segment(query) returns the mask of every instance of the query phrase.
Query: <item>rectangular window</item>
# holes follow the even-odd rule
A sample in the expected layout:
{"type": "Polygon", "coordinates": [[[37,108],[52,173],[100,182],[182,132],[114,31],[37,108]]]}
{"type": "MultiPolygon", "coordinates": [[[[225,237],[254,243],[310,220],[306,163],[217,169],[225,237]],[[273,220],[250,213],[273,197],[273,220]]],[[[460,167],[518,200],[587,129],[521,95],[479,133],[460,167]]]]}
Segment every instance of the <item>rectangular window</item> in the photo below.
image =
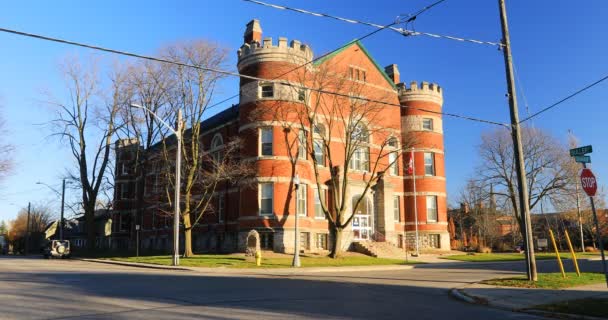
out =
{"type": "Polygon", "coordinates": [[[274,95],[274,88],[272,84],[263,84],[265,85],[261,85],[261,97],[264,98],[272,98],[274,95]]]}
{"type": "Polygon", "coordinates": [[[426,196],[427,219],[427,222],[437,222],[438,217],[437,202],[437,196],[426,196]]]}
{"type": "Polygon", "coordinates": [[[301,232],[300,235],[300,250],[310,250],[309,239],[310,232],[301,232]]]}
{"type": "Polygon", "coordinates": [[[120,197],[122,199],[130,199],[130,192],[128,183],[122,183],[121,185],[120,192],[121,190],[120,197]]]}
{"type": "Polygon", "coordinates": [[[302,130],[299,130],[298,135],[298,158],[301,159],[307,159],[307,135],[306,131],[302,130]]]}
{"type": "Polygon", "coordinates": [[[121,165],[121,173],[122,175],[126,175],[130,174],[129,170],[129,166],[128,164],[123,162],[121,165]]]}
{"type": "Polygon", "coordinates": [[[432,248],[440,249],[440,235],[438,234],[430,234],[428,235],[429,239],[429,246],[432,248]]]}
{"type": "Polygon", "coordinates": [[[390,152],[389,155],[388,159],[389,159],[390,170],[389,171],[391,175],[397,176],[399,175],[398,168],[397,157],[397,153],[395,152],[390,152]]]}
{"type": "Polygon", "coordinates": [[[397,222],[401,221],[400,220],[400,200],[399,196],[395,196],[393,197],[394,213],[394,220],[397,222]]]}
{"type": "Polygon", "coordinates": [[[160,190],[160,175],[159,173],[155,173],[154,176],[153,187],[153,191],[154,193],[158,193],[160,190]]]}
{"type": "Polygon", "coordinates": [[[424,161],[425,171],[425,175],[434,176],[435,174],[435,164],[434,153],[424,153],[424,161]]]}
{"type": "Polygon", "coordinates": [[[260,235],[260,245],[261,249],[265,249],[270,250],[274,249],[273,246],[273,233],[267,232],[262,232],[258,235],[260,235]]]}
{"type": "Polygon", "coordinates": [[[422,123],[423,130],[433,131],[433,119],[431,118],[423,118],[422,123]]]}
{"type": "Polygon", "coordinates": [[[315,139],[314,144],[314,150],[315,158],[317,165],[319,165],[324,166],[325,164],[323,141],[322,139],[315,139]]]}
{"type": "Polygon", "coordinates": [[[261,141],[261,155],[264,156],[272,156],[273,154],[273,128],[271,127],[264,127],[260,129],[261,141]]]}
{"type": "Polygon", "coordinates": [[[361,147],[356,149],[353,153],[350,163],[350,168],[355,170],[368,171],[369,169],[368,164],[369,166],[369,148],[365,147],[361,147]]]}
{"type": "Polygon", "coordinates": [[[217,198],[217,210],[218,222],[223,222],[224,220],[224,214],[225,196],[224,194],[220,194],[217,198]]]}
{"type": "Polygon", "coordinates": [[[273,183],[259,183],[260,201],[260,215],[273,215],[273,198],[274,192],[273,183]]]}
{"type": "Polygon", "coordinates": [[[328,250],[328,234],[324,233],[319,233],[317,234],[316,235],[316,247],[321,250],[328,250]]]}
{"type": "Polygon", "coordinates": [[[296,194],[296,210],[298,215],[302,216],[306,216],[307,214],[307,185],[303,184],[300,184],[298,188],[296,194]]]}
{"type": "Polygon", "coordinates": [[[321,201],[325,201],[325,196],[323,192],[324,191],[321,191],[322,195],[322,198],[319,198],[319,193],[315,188],[314,193],[315,208],[314,206],[315,213],[315,218],[324,219],[325,215],[322,208],[321,201]]]}

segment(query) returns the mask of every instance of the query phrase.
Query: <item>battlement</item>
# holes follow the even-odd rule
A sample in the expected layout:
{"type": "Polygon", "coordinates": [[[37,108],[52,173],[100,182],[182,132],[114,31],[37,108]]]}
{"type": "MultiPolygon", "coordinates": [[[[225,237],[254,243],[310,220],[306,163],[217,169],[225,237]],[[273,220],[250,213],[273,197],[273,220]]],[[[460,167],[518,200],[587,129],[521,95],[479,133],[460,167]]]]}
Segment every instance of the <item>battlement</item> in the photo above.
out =
{"type": "Polygon", "coordinates": [[[408,88],[405,83],[400,83],[397,85],[400,102],[413,101],[420,100],[425,101],[429,101],[437,103],[442,106],[443,100],[443,91],[441,87],[435,83],[431,83],[424,81],[419,86],[417,82],[413,80],[408,88]]]}
{"type": "Polygon", "coordinates": [[[115,142],[116,148],[136,147],[139,147],[139,143],[138,139],[134,138],[128,138],[126,139],[120,139],[115,142]]]}
{"type": "Polygon", "coordinates": [[[297,40],[293,40],[288,44],[287,38],[283,37],[278,37],[278,43],[274,44],[271,37],[265,37],[261,43],[258,42],[246,43],[241,46],[237,52],[238,60],[238,65],[239,70],[254,63],[267,62],[286,62],[300,65],[309,62],[313,59],[313,54],[312,50],[308,45],[304,44],[297,40]]]}

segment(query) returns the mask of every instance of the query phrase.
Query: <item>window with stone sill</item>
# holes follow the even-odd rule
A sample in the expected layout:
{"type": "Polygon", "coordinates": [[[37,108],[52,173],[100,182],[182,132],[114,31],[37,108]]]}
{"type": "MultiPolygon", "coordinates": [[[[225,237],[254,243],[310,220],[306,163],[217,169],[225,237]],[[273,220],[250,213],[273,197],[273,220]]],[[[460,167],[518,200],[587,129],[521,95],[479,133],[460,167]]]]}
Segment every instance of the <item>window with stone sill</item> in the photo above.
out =
{"type": "Polygon", "coordinates": [[[273,215],[273,202],[274,192],[273,183],[259,183],[260,201],[260,215],[273,215]]]}
{"type": "Polygon", "coordinates": [[[423,130],[432,131],[433,131],[433,119],[431,118],[423,118],[422,122],[422,126],[423,130]]]}
{"type": "Polygon", "coordinates": [[[270,98],[274,97],[274,85],[272,84],[264,84],[260,85],[260,96],[263,98],[270,98]]]}

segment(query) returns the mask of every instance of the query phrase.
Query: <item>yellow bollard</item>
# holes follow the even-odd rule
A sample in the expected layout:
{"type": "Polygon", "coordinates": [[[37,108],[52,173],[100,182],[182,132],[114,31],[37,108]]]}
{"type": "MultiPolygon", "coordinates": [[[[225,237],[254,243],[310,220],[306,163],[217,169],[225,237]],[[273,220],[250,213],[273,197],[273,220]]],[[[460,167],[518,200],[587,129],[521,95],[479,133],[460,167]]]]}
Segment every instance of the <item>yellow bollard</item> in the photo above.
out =
{"type": "Polygon", "coordinates": [[[574,265],[577,274],[580,278],[580,272],[576,257],[575,252],[571,243],[571,241],[567,230],[565,230],[565,234],[567,241],[574,265]]]}
{"type": "Polygon", "coordinates": [[[255,252],[256,265],[259,266],[261,266],[261,262],[262,258],[261,250],[259,250],[255,252]]]}
{"type": "Polygon", "coordinates": [[[561,260],[560,256],[553,233],[551,229],[549,229],[549,231],[553,246],[554,246],[555,251],[558,262],[563,278],[566,278],[566,275],[564,269],[563,264],[561,260]]]}

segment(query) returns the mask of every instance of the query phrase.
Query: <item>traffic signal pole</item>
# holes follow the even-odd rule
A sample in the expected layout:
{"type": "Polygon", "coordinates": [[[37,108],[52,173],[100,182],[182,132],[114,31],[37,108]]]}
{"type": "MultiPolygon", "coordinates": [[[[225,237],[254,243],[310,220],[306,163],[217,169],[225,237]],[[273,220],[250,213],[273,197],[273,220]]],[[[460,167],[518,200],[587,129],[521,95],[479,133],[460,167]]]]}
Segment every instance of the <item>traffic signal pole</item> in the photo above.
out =
{"type": "Polygon", "coordinates": [[[521,133],[514,76],[511,51],[505,0],[499,0],[500,15],[503,39],[502,42],[502,49],[504,56],[507,81],[511,123],[511,132],[514,150],[514,158],[516,165],[518,186],[520,217],[524,227],[524,238],[526,249],[526,256],[528,280],[535,281],[538,279],[535,259],[529,205],[529,198],[528,189],[523,152],[523,148],[521,140],[521,133]]]}

